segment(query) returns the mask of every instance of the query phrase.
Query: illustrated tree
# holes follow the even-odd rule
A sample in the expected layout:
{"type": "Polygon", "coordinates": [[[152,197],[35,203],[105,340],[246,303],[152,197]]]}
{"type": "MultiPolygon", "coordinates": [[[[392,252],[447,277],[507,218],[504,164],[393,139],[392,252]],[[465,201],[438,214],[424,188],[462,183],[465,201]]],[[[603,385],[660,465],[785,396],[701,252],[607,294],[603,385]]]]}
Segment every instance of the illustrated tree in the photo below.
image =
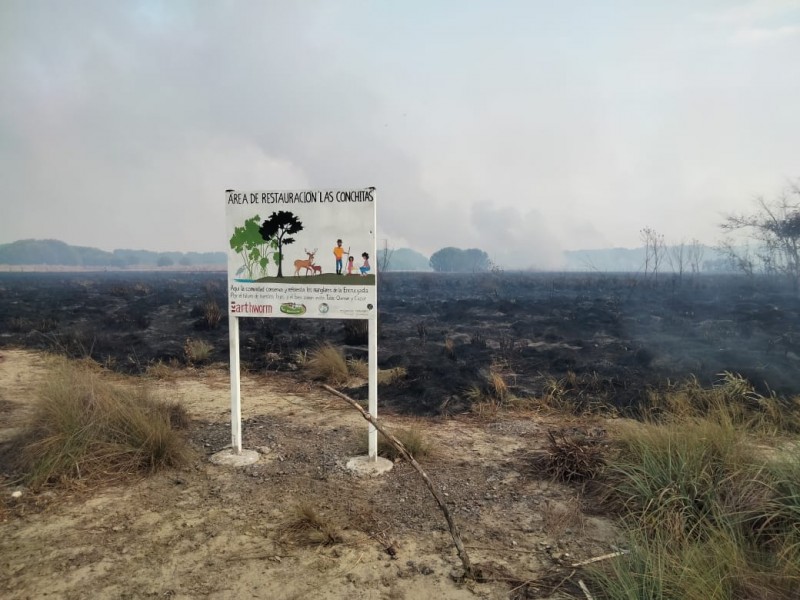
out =
{"type": "Polygon", "coordinates": [[[261,235],[259,226],[260,216],[256,215],[244,222],[243,226],[235,228],[233,236],[229,240],[231,248],[240,255],[243,261],[243,267],[248,279],[253,279],[257,268],[261,275],[266,276],[268,264],[271,258],[274,262],[278,262],[278,252],[270,252],[278,246],[276,239],[266,239],[261,235]]]}
{"type": "Polygon", "coordinates": [[[720,227],[729,236],[722,243],[721,248],[740,269],[751,275],[757,268],[767,274],[783,276],[797,289],[800,284],[800,184],[796,183],[789,186],[777,199],[769,201],[761,197],[756,199],[756,210],[753,214],[732,215],[727,217],[720,227]],[[745,232],[750,241],[756,243],[754,248],[738,246],[730,236],[737,231],[745,232]]]}
{"type": "Polygon", "coordinates": [[[283,246],[293,243],[295,239],[287,236],[302,231],[303,226],[299,219],[290,211],[273,212],[269,218],[265,220],[259,229],[259,233],[265,241],[276,240],[278,249],[277,256],[278,272],[277,276],[282,277],[283,246]]]}

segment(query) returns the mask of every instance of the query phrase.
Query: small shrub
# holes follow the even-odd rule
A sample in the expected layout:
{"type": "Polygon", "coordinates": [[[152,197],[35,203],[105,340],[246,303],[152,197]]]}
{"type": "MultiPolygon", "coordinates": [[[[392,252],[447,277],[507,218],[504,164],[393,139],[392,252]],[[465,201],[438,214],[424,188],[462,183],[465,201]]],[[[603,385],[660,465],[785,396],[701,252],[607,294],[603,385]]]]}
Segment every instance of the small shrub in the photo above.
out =
{"type": "Polygon", "coordinates": [[[206,362],[210,359],[213,350],[213,346],[204,340],[188,338],[187,339],[184,345],[184,351],[187,362],[194,365],[198,365],[206,362]]]}
{"type": "Polygon", "coordinates": [[[347,382],[349,375],[348,366],[344,356],[341,350],[325,342],[311,352],[307,362],[306,369],[312,379],[324,381],[334,385],[339,385],[347,382]]]}

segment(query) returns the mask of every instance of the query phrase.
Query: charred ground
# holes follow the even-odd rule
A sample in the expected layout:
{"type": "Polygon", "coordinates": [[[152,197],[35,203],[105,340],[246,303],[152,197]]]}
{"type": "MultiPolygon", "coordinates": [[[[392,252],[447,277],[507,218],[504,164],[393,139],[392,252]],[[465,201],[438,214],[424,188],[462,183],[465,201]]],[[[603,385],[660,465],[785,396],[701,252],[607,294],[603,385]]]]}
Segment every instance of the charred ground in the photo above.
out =
{"type": "MultiPolygon", "coordinates": [[[[624,411],[642,406],[648,390],[690,376],[711,384],[723,370],[743,374],[761,393],[772,391],[785,396],[800,394],[800,303],[797,293],[774,280],[731,276],[661,277],[657,280],[633,275],[500,273],[468,275],[385,273],[379,280],[379,367],[405,367],[408,376],[380,391],[381,404],[402,413],[428,415],[466,411],[475,397],[468,392],[487,388],[492,373],[500,374],[517,397],[538,397],[557,387],[578,402],[606,403],[624,411]]],[[[159,362],[186,364],[186,340],[205,340],[213,348],[204,362],[228,362],[227,282],[224,273],[6,273],[0,275],[0,345],[50,350],[76,357],[90,357],[114,370],[136,374],[159,362]]],[[[367,358],[365,322],[269,318],[241,320],[242,365],[251,371],[296,370],[296,351],[310,350],[324,340],[340,346],[353,358],[367,358]]],[[[349,390],[353,396],[366,396],[365,386],[349,390]]]]}

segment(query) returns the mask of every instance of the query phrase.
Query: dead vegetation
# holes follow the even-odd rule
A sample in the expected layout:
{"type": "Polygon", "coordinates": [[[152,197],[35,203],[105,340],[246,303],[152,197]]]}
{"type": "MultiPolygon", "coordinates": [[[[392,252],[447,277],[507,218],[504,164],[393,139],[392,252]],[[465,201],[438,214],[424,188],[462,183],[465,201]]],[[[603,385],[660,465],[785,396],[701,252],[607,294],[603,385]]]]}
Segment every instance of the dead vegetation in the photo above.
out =
{"type": "Polygon", "coordinates": [[[574,428],[570,430],[551,430],[547,432],[547,445],[543,450],[533,455],[532,460],[532,465],[536,472],[554,480],[570,483],[581,483],[597,478],[606,462],[606,455],[608,451],[608,443],[604,431],[593,432],[574,428]]]}
{"type": "MultiPolygon", "coordinates": [[[[422,427],[414,427],[410,428],[402,428],[392,429],[391,432],[403,445],[410,454],[416,459],[424,459],[434,454],[435,447],[429,436],[422,427]]],[[[378,438],[378,455],[393,461],[402,460],[402,455],[393,444],[388,441],[384,435],[379,433],[378,438]]],[[[366,455],[368,451],[368,440],[366,435],[359,437],[359,442],[357,450],[359,454],[366,455]]]]}
{"type": "Polygon", "coordinates": [[[116,385],[103,379],[97,367],[86,361],[70,361],[54,358],[22,430],[10,445],[8,456],[20,480],[34,488],[56,483],[106,481],[185,464],[191,454],[186,440],[179,430],[187,427],[189,418],[184,408],[178,403],[166,403],[154,398],[145,385],[135,387],[116,385]]]}
{"type": "Polygon", "coordinates": [[[328,343],[321,344],[310,352],[305,363],[306,372],[311,379],[321,381],[335,385],[340,385],[348,381],[350,373],[346,359],[342,351],[338,348],[328,343]]]}
{"type": "Polygon", "coordinates": [[[286,519],[279,527],[279,536],[282,541],[297,546],[330,546],[342,543],[344,540],[342,531],[344,527],[330,516],[323,513],[312,503],[305,501],[297,504],[292,507],[286,519]]]}

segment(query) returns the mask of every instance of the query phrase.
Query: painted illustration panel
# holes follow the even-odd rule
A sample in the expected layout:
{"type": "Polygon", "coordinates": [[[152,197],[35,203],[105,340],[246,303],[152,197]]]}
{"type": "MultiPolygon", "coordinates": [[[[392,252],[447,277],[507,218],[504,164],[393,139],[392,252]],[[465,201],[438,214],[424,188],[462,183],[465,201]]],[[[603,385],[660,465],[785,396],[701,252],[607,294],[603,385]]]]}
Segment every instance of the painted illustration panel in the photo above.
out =
{"type": "Polygon", "coordinates": [[[228,251],[229,313],[233,316],[315,318],[369,318],[376,313],[376,200],[374,188],[347,190],[245,191],[229,190],[225,192],[228,251]]]}

